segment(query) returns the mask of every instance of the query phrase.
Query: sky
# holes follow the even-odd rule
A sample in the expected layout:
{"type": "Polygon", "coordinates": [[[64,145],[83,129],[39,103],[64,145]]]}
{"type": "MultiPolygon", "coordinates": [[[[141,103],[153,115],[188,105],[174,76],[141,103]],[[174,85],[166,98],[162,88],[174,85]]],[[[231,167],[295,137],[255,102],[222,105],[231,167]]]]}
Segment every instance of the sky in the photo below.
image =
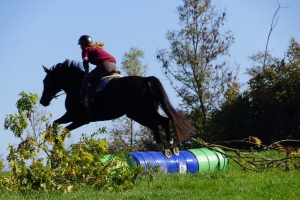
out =
{"type": "MultiPolygon", "coordinates": [[[[133,0],[119,1],[89,0],[39,1],[29,0],[25,1],[11,0],[9,1],[0,1],[0,67],[1,71],[0,76],[1,85],[0,90],[0,123],[3,128],[0,131],[0,154],[5,158],[8,153],[8,144],[18,144],[20,140],[14,137],[12,132],[4,129],[4,120],[7,114],[17,113],[16,102],[19,98],[18,94],[23,91],[39,94],[40,98],[43,91],[43,80],[45,76],[42,66],[50,67],[67,59],[81,61],[81,50],[77,44],[80,36],[86,34],[91,36],[94,41],[100,41],[105,43],[104,49],[116,58],[119,67],[124,55],[132,46],[143,50],[145,54],[144,62],[150,67],[147,75],[158,77],[162,82],[175,108],[178,104],[179,100],[162,72],[160,63],[156,61],[156,53],[158,49],[171,47],[166,37],[167,30],[179,30],[178,17],[176,10],[177,6],[182,5],[182,0],[133,0]]],[[[299,22],[300,0],[213,0],[213,4],[221,11],[226,7],[228,18],[224,28],[233,31],[235,42],[230,48],[229,62],[233,67],[235,63],[240,64],[239,78],[240,82],[246,84],[249,79],[245,73],[246,69],[252,67],[248,57],[257,52],[265,49],[267,39],[270,29],[272,18],[278,4],[288,7],[280,9],[278,22],[270,37],[269,48],[271,54],[283,58],[290,39],[294,37],[300,43],[300,29],[299,22]]],[[[78,142],[82,133],[91,134],[99,127],[106,126],[108,130],[113,126],[111,121],[88,124],[72,131],[72,136],[70,143],[78,142]]],[[[65,94],[56,99],[52,100],[51,105],[45,108],[47,112],[52,114],[51,122],[65,114],[64,102],[65,94]]]]}

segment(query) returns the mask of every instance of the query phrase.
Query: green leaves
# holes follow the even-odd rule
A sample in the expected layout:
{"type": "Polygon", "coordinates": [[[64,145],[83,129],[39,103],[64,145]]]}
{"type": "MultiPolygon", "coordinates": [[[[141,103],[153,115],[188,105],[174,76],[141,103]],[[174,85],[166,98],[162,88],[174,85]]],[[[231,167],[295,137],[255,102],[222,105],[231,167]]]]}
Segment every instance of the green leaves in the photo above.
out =
{"type": "Polygon", "coordinates": [[[28,126],[25,115],[22,113],[18,113],[20,114],[10,114],[5,118],[4,127],[5,130],[9,129],[13,132],[16,137],[20,137],[24,131],[28,126]]]}
{"type": "Polygon", "coordinates": [[[129,51],[124,54],[124,57],[122,61],[122,65],[121,67],[125,72],[128,76],[146,76],[146,73],[148,68],[147,64],[143,64],[141,60],[143,57],[144,59],[144,52],[140,49],[133,47],[131,47],[129,51]]]}
{"type": "Polygon", "coordinates": [[[9,114],[5,119],[4,126],[5,130],[9,129],[13,132],[16,137],[21,137],[21,136],[26,128],[28,127],[28,124],[25,117],[30,118],[31,112],[35,105],[38,100],[38,95],[36,94],[21,92],[19,95],[20,97],[16,104],[16,106],[18,110],[18,114],[9,114]]]}
{"type": "Polygon", "coordinates": [[[17,101],[16,105],[18,109],[19,113],[23,113],[25,111],[30,111],[35,105],[38,100],[39,99],[37,94],[35,94],[22,92],[18,95],[22,97],[17,101]]]}

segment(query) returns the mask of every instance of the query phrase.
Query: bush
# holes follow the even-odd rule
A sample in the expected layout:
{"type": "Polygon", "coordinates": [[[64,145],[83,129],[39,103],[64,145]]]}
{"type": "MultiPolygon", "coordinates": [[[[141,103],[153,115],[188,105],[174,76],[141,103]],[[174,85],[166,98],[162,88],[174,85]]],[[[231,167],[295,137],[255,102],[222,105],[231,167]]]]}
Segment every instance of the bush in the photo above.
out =
{"type": "Polygon", "coordinates": [[[105,129],[100,129],[95,133],[90,136],[83,134],[79,143],[73,144],[68,148],[64,148],[64,139],[71,137],[71,133],[67,130],[57,125],[53,126],[49,126],[49,118],[42,114],[37,120],[38,113],[35,109],[38,98],[36,94],[22,92],[20,94],[21,98],[17,102],[18,113],[8,115],[5,119],[4,128],[9,129],[13,132],[15,136],[21,140],[20,144],[16,147],[9,145],[10,152],[7,158],[11,172],[10,177],[0,177],[0,188],[19,192],[44,191],[72,192],[76,190],[79,184],[85,184],[96,189],[124,190],[133,187],[133,179],[142,171],[142,167],[129,164],[126,159],[126,153],[122,153],[107,156],[108,148],[108,144],[106,140],[99,139],[95,137],[99,132],[105,131],[105,129]],[[34,121],[44,125],[45,129],[36,134],[36,123],[31,123],[34,121]],[[27,128],[30,123],[33,133],[31,133],[27,128]],[[41,153],[46,154],[45,158],[41,157],[41,153]],[[26,130],[28,134],[25,134],[26,130]]]}

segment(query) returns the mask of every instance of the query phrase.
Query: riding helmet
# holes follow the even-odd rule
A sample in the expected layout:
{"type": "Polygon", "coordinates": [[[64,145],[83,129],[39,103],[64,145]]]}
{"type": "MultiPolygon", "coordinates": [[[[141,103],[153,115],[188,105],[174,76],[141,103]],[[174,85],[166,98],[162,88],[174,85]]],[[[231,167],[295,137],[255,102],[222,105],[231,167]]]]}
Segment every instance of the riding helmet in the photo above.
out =
{"type": "Polygon", "coordinates": [[[83,35],[79,38],[78,45],[80,44],[84,45],[88,46],[86,45],[90,45],[94,42],[92,42],[92,38],[90,36],[86,35],[83,35]]]}

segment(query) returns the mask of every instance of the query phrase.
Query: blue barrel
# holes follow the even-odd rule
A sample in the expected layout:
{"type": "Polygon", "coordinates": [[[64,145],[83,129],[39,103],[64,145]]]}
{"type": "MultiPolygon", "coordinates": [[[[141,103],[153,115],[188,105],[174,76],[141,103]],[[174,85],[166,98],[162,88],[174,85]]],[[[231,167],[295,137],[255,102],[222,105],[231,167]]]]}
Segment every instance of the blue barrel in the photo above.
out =
{"type": "Polygon", "coordinates": [[[166,158],[162,153],[158,152],[131,152],[129,153],[137,165],[140,164],[147,170],[148,168],[147,163],[151,163],[149,164],[153,167],[159,166],[161,171],[167,173],[168,171],[168,166],[165,159],[166,158]]]}
{"type": "Polygon", "coordinates": [[[145,162],[144,158],[137,152],[130,152],[129,155],[133,158],[134,162],[138,165],[139,163],[143,168],[147,169],[147,164],[145,162]]]}
{"type": "Polygon", "coordinates": [[[197,173],[199,168],[198,161],[194,154],[188,151],[180,151],[178,156],[176,156],[172,154],[170,158],[166,157],[165,155],[160,152],[154,152],[150,151],[152,152],[130,152],[130,156],[132,157],[134,161],[138,166],[138,164],[142,165],[147,171],[147,165],[148,161],[152,166],[159,166],[162,172],[168,173],[172,173],[179,172],[183,173],[187,172],[192,173],[197,173]]]}
{"type": "Polygon", "coordinates": [[[159,166],[161,171],[162,172],[167,173],[168,171],[168,166],[165,158],[167,158],[160,152],[149,152],[147,153],[151,154],[155,161],[157,167],[158,166],[159,166]]]}
{"type": "Polygon", "coordinates": [[[166,157],[165,156],[168,168],[168,173],[170,173],[179,172],[180,168],[179,167],[180,162],[185,162],[184,157],[182,155],[176,156],[172,154],[170,158],[166,157]]]}
{"type": "Polygon", "coordinates": [[[199,166],[198,161],[194,154],[189,151],[184,151],[184,150],[179,152],[185,159],[187,167],[187,172],[192,173],[198,173],[199,166]]]}

